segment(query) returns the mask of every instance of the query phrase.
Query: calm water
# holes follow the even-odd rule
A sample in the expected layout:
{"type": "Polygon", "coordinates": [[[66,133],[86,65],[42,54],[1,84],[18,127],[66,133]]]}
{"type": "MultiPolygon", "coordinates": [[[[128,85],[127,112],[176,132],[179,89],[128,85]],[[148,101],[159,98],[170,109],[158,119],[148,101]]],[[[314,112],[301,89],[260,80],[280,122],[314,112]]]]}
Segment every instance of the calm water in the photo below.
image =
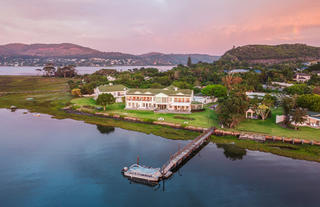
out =
{"type": "MultiPolygon", "coordinates": [[[[169,70],[173,68],[173,66],[109,66],[105,67],[78,67],[76,68],[79,74],[91,74],[98,70],[103,69],[101,68],[110,69],[115,69],[119,71],[125,71],[131,69],[145,67],[145,68],[150,67],[157,68],[161,71],[164,71],[169,70]]],[[[28,67],[26,66],[20,67],[0,66],[0,75],[26,75],[31,76],[38,75],[42,75],[42,72],[36,71],[36,69],[40,69],[43,67],[28,67]]]]}
{"type": "Polygon", "coordinates": [[[220,146],[210,143],[197,155],[184,166],[169,180],[159,186],[151,187],[131,183],[119,173],[122,168],[135,162],[138,155],[143,164],[160,167],[179,146],[185,145],[188,141],[177,141],[165,139],[160,137],[111,127],[100,127],[73,120],[60,120],[52,119],[46,115],[35,117],[31,114],[23,114],[22,111],[11,112],[0,108],[0,207],[7,207],[82,206],[96,207],[143,206],[161,207],[166,206],[244,206],[249,207],[274,206],[278,207],[287,206],[319,206],[320,178],[320,163],[300,161],[261,152],[238,150],[229,153],[233,146],[220,146]]]}

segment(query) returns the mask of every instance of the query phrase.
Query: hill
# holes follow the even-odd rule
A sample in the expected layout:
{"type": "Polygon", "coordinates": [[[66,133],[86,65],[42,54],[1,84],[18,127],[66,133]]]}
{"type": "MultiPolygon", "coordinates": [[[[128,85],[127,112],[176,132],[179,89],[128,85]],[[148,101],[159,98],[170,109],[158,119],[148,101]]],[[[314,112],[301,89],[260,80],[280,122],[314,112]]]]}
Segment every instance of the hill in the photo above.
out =
{"type": "Polygon", "coordinates": [[[280,45],[250,45],[238,47],[232,49],[226,52],[221,58],[222,60],[245,61],[251,63],[262,63],[269,64],[285,62],[308,61],[318,59],[320,58],[320,47],[316,47],[310,46],[303,44],[282,44],[280,45]]]}
{"type": "Polygon", "coordinates": [[[15,44],[0,45],[0,65],[10,65],[14,64],[23,65],[34,65],[38,66],[50,61],[58,65],[69,64],[73,64],[81,66],[97,66],[120,65],[137,65],[141,66],[146,65],[169,65],[186,64],[189,56],[190,56],[195,64],[200,61],[205,62],[212,62],[218,59],[220,57],[201,54],[173,54],[151,53],[140,55],[135,55],[116,52],[104,52],[86,47],[70,43],[54,44],[29,44],[13,43],[15,44]]]}

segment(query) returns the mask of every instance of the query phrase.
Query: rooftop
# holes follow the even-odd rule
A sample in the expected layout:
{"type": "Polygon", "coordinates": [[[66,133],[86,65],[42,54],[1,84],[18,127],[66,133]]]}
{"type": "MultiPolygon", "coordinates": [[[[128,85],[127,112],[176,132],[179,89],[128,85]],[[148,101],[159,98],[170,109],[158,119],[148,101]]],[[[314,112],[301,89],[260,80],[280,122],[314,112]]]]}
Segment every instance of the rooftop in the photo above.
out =
{"type": "Polygon", "coordinates": [[[307,111],[307,115],[313,118],[318,119],[320,120],[320,113],[319,112],[307,111]]]}
{"type": "Polygon", "coordinates": [[[155,95],[161,93],[165,94],[169,96],[189,96],[192,94],[192,90],[188,89],[179,89],[175,90],[174,87],[171,86],[166,88],[160,89],[154,89],[150,88],[146,89],[129,89],[127,93],[129,95],[155,95]]]}
{"type": "Polygon", "coordinates": [[[98,87],[100,92],[106,92],[119,91],[123,91],[128,89],[123,85],[119,84],[120,85],[102,85],[98,87]]]}
{"type": "Polygon", "coordinates": [[[245,73],[249,71],[248,69],[234,69],[230,71],[228,72],[230,73],[245,73]]]}

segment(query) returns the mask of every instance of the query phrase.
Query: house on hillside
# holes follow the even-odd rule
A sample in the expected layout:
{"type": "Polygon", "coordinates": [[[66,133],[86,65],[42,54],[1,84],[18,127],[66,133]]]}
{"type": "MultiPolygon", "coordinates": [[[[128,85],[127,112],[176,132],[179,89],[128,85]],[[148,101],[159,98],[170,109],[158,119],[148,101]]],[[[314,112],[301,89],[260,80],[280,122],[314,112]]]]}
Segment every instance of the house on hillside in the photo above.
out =
{"type": "Polygon", "coordinates": [[[164,112],[179,113],[191,113],[191,105],[193,98],[193,90],[185,89],[179,89],[176,87],[171,86],[166,88],[160,89],[129,89],[126,93],[125,97],[126,105],[125,109],[136,110],[147,110],[164,112]]]}
{"type": "Polygon", "coordinates": [[[94,89],[94,96],[96,100],[100,94],[109,93],[107,94],[112,94],[116,100],[117,103],[122,102],[125,96],[128,89],[123,85],[114,85],[111,83],[108,85],[104,85],[98,86],[98,87],[94,89]]]}
{"type": "Polygon", "coordinates": [[[315,60],[311,61],[303,63],[303,65],[308,66],[310,66],[320,63],[320,60],[315,60]]]}
{"type": "Polygon", "coordinates": [[[311,75],[303,73],[296,73],[295,77],[294,78],[295,81],[304,83],[305,82],[309,81],[311,77],[311,75]]]}

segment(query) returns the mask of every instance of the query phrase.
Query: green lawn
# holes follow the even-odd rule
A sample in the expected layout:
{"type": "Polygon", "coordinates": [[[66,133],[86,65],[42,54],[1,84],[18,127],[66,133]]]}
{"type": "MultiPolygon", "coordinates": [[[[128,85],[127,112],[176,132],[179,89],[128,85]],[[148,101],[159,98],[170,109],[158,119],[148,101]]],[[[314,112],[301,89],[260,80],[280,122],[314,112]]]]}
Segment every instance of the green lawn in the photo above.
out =
{"type": "Polygon", "coordinates": [[[301,126],[299,130],[296,130],[284,128],[280,126],[275,123],[276,117],[276,115],[281,115],[282,113],[282,108],[272,109],[272,117],[266,120],[254,120],[248,119],[240,123],[240,125],[236,127],[236,130],[241,131],[256,132],[270,135],[296,138],[312,140],[320,140],[320,129],[316,129],[308,127],[302,127],[301,126]]]}
{"type": "MultiPolygon", "coordinates": [[[[202,127],[206,127],[217,126],[217,121],[215,112],[207,107],[205,107],[205,111],[199,112],[195,112],[191,114],[171,114],[169,113],[165,114],[159,113],[155,113],[152,111],[124,110],[125,105],[121,103],[117,103],[107,107],[106,113],[116,114],[124,116],[136,117],[138,118],[157,121],[159,117],[164,118],[165,122],[177,123],[179,124],[195,126],[202,127]],[[185,117],[185,119],[175,118],[176,116],[185,117]],[[194,120],[188,120],[192,118],[194,120]]],[[[76,98],[70,102],[78,106],[98,106],[92,98],[76,98]]]]}
{"type": "MultiPolygon", "coordinates": [[[[194,126],[205,127],[209,127],[214,126],[219,127],[216,113],[212,110],[208,109],[208,107],[205,107],[205,111],[201,112],[195,112],[191,114],[161,114],[150,111],[124,110],[124,104],[118,103],[107,107],[106,113],[117,114],[124,116],[136,117],[141,119],[156,120],[160,117],[164,118],[164,121],[168,122],[194,126]],[[176,115],[188,118],[192,118],[195,120],[188,120],[178,119],[173,116],[178,116],[176,115]]],[[[282,108],[272,109],[272,115],[270,119],[264,120],[255,120],[247,119],[241,122],[234,130],[238,131],[253,132],[277,136],[281,136],[293,138],[297,138],[309,140],[320,140],[320,130],[307,127],[301,127],[298,131],[291,129],[287,129],[280,126],[275,123],[276,115],[282,114],[282,108]]],[[[94,106],[98,106],[92,98],[76,98],[70,102],[79,106],[83,106],[87,105],[94,106]]]]}

